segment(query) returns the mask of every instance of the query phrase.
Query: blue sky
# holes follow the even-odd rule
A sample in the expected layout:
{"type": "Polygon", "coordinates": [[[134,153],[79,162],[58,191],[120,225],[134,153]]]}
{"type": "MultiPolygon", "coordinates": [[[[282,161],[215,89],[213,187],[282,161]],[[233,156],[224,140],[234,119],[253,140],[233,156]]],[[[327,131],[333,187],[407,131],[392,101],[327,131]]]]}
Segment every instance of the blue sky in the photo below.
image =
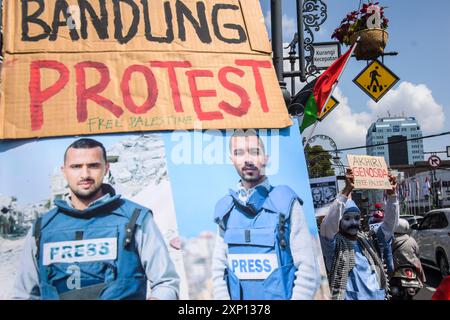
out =
{"type": "MultiPolygon", "coordinates": [[[[318,125],[315,133],[324,133],[332,137],[340,148],[350,147],[365,144],[365,135],[368,125],[375,120],[377,116],[387,116],[387,111],[394,115],[416,116],[422,127],[424,135],[450,131],[450,61],[450,42],[448,38],[450,34],[450,1],[442,0],[426,1],[412,0],[383,0],[380,4],[388,7],[385,11],[385,15],[390,21],[388,29],[390,39],[385,51],[398,51],[398,56],[385,58],[385,65],[400,77],[400,81],[378,104],[372,103],[368,104],[370,98],[351,81],[367,64],[362,61],[351,60],[342,77],[335,94],[342,102],[328,118],[318,125]]],[[[328,16],[320,31],[315,33],[315,42],[335,41],[330,36],[347,13],[358,8],[360,0],[327,0],[328,16]]],[[[296,0],[284,0],[283,7],[284,42],[290,42],[296,29],[296,0]]],[[[446,146],[450,145],[450,136],[445,136],[438,138],[424,139],[424,151],[444,151],[446,146]]],[[[270,15],[270,0],[260,0],[267,25],[270,15]]],[[[444,154],[440,154],[441,159],[448,159],[444,154]]],[[[342,53],[348,48],[342,47],[342,53]]]]}

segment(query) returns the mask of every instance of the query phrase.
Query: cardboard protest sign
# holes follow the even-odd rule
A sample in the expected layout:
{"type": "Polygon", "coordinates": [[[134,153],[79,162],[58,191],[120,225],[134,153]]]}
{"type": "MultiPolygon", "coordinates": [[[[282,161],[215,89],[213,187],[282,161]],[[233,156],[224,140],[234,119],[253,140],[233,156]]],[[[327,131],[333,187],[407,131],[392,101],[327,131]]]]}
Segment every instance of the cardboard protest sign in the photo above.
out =
{"type": "Polygon", "coordinates": [[[388,177],[389,172],[384,157],[378,157],[362,155],[347,155],[348,162],[350,167],[353,171],[355,179],[355,189],[391,189],[390,183],[388,177]]]}
{"type": "Polygon", "coordinates": [[[270,48],[261,10],[257,0],[224,0],[208,1],[186,0],[151,1],[145,0],[57,0],[53,1],[35,0],[5,0],[4,5],[4,38],[5,60],[2,72],[0,113],[0,139],[7,139],[120,132],[192,129],[263,128],[283,128],[292,124],[285,105],[271,61],[270,48]]]}

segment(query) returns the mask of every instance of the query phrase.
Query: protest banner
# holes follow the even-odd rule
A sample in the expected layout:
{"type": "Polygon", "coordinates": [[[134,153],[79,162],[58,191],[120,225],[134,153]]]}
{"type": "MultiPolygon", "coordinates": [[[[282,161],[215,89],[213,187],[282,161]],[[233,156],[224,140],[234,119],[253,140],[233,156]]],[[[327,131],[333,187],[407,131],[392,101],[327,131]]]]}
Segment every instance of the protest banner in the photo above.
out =
{"type": "Polygon", "coordinates": [[[384,158],[382,157],[378,157],[362,155],[347,155],[348,162],[350,167],[353,171],[355,179],[354,186],[355,184],[355,189],[390,189],[391,187],[388,176],[389,172],[384,158]]]}
{"type": "Polygon", "coordinates": [[[209,1],[180,0],[162,1],[112,0],[60,0],[54,1],[32,0],[17,1],[6,0],[4,18],[5,32],[4,36],[5,60],[2,72],[0,116],[0,139],[8,139],[120,132],[192,129],[200,126],[204,129],[251,128],[283,128],[292,124],[285,105],[271,61],[270,48],[261,10],[257,0],[231,0],[209,1]]]}

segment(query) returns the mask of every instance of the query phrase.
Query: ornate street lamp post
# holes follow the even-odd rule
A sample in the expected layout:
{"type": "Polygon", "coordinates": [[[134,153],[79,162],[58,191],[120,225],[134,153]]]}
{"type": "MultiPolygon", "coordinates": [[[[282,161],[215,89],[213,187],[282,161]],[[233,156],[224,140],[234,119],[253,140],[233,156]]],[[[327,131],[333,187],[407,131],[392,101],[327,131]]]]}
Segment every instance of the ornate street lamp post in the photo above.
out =
{"type": "Polygon", "coordinates": [[[300,81],[305,82],[309,76],[314,75],[320,72],[314,64],[314,31],[319,31],[321,25],[327,20],[327,6],[325,2],[321,0],[297,0],[297,9],[299,13],[299,19],[302,22],[298,24],[298,33],[303,34],[299,39],[300,44],[299,56],[300,62],[302,58],[300,51],[303,55],[304,64],[300,64],[300,81]],[[304,55],[306,51],[308,54],[304,55]]]}

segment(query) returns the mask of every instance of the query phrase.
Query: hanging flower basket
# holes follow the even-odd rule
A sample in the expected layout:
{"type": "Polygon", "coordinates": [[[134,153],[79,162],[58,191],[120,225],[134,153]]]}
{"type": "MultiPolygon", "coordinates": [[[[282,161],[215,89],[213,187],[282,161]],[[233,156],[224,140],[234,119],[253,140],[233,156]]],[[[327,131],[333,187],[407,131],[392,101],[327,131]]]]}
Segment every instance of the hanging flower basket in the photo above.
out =
{"type": "Polygon", "coordinates": [[[338,28],[335,29],[331,37],[337,40],[342,44],[349,45],[353,45],[360,36],[361,38],[355,50],[355,55],[358,60],[372,60],[377,58],[384,53],[383,52],[388,40],[388,34],[386,30],[388,27],[389,20],[384,16],[384,11],[385,7],[380,7],[378,2],[373,3],[369,0],[368,3],[363,4],[359,10],[353,11],[347,14],[345,18],[341,22],[338,28]]]}
{"type": "Polygon", "coordinates": [[[381,29],[374,28],[376,29],[365,29],[357,32],[352,35],[350,41],[353,45],[360,36],[360,39],[354,53],[357,60],[373,60],[377,58],[382,55],[386,46],[388,39],[388,31],[381,29]]]}

